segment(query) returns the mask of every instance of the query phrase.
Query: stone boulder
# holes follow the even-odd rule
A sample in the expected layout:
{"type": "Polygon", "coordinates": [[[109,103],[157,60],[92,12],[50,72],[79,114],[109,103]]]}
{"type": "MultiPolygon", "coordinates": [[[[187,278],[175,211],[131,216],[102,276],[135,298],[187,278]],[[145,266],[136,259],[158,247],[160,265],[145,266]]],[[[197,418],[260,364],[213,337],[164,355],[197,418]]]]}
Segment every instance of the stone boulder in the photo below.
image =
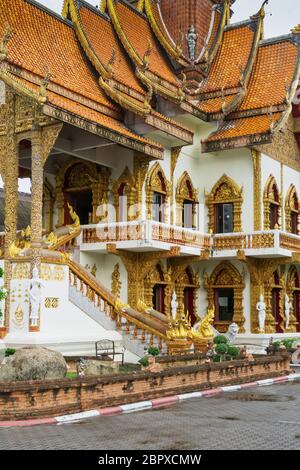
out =
{"type": "Polygon", "coordinates": [[[79,377],[100,376],[115,374],[119,372],[119,364],[112,361],[105,361],[88,359],[86,360],[82,360],[78,363],[77,368],[77,372],[79,377]]]}
{"type": "Polygon", "coordinates": [[[57,379],[61,379],[65,377],[67,372],[67,364],[62,354],[42,347],[26,347],[16,351],[16,353],[6,359],[4,364],[0,368],[0,382],[21,381],[57,379]]]}

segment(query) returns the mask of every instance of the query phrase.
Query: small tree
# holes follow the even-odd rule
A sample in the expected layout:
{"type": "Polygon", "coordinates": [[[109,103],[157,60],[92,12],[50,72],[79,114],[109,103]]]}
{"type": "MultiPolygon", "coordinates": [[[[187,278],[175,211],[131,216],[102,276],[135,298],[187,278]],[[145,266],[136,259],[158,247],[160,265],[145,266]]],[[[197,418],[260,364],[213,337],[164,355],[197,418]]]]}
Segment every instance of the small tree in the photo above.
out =
{"type": "Polygon", "coordinates": [[[218,345],[221,344],[228,344],[229,341],[227,337],[223,335],[219,335],[215,337],[214,338],[214,344],[218,345]]]}
{"type": "Polygon", "coordinates": [[[228,349],[229,349],[228,345],[224,343],[220,343],[216,345],[215,350],[216,354],[219,355],[222,361],[224,360],[224,356],[228,353],[228,349]]]}

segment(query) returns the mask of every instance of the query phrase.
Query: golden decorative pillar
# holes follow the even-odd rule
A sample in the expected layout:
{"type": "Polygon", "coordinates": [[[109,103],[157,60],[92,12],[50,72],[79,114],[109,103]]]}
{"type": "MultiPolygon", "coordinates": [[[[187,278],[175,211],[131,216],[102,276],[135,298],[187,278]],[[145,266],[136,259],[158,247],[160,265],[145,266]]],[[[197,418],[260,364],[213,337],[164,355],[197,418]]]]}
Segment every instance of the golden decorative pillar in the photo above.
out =
{"type": "Polygon", "coordinates": [[[239,260],[246,263],[250,275],[251,291],[251,305],[250,307],[251,333],[259,333],[258,313],[256,307],[260,294],[264,295],[264,300],[266,304],[266,310],[265,333],[274,333],[276,330],[275,320],[272,313],[270,280],[274,272],[280,264],[284,264],[284,262],[277,259],[255,259],[246,257],[244,252],[239,251],[238,256],[239,260]]]}
{"type": "Polygon", "coordinates": [[[171,225],[174,225],[175,221],[174,216],[174,211],[175,199],[174,201],[175,191],[174,176],[176,165],[182,149],[182,147],[175,147],[171,149],[170,160],[170,180],[171,178],[170,185],[170,199],[171,197],[170,221],[171,225]]]}
{"type": "Polygon", "coordinates": [[[9,326],[10,304],[10,292],[11,268],[11,264],[9,260],[9,248],[16,239],[18,211],[18,146],[15,134],[16,95],[11,91],[5,87],[5,103],[0,106],[0,126],[1,134],[0,141],[1,163],[1,172],[4,184],[5,202],[4,231],[5,229],[5,252],[4,275],[4,285],[8,292],[8,296],[6,300],[4,328],[2,330],[1,335],[5,334],[9,326]]]}
{"type": "Polygon", "coordinates": [[[253,197],[254,219],[254,231],[258,231],[262,230],[262,201],[261,178],[261,153],[256,150],[252,150],[253,175],[253,197]]]}
{"type": "Polygon", "coordinates": [[[178,247],[173,247],[170,251],[162,253],[163,252],[136,253],[123,250],[118,250],[114,244],[108,244],[107,247],[108,252],[116,255],[120,257],[127,271],[128,281],[128,304],[133,308],[138,309],[138,305],[141,300],[146,303],[145,298],[144,281],[148,273],[151,273],[158,261],[164,258],[174,257],[179,255],[179,251],[178,247]]]}
{"type": "Polygon", "coordinates": [[[135,216],[136,220],[142,216],[142,203],[143,187],[149,167],[150,159],[143,154],[135,152],[134,156],[134,160],[133,177],[135,182],[136,190],[135,204],[137,205],[137,210],[135,216]]]}

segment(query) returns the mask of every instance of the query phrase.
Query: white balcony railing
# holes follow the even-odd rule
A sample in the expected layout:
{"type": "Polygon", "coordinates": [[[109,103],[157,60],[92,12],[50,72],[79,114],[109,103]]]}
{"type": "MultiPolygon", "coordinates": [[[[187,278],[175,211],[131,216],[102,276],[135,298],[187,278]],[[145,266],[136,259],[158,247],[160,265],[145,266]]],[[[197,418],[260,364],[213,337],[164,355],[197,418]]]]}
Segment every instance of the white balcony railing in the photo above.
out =
{"type": "Polygon", "coordinates": [[[199,231],[149,220],[150,221],[140,221],[112,223],[84,226],[82,228],[82,243],[109,243],[129,241],[137,241],[150,244],[153,241],[157,241],[177,245],[182,245],[202,249],[210,249],[210,235],[201,234],[199,231]]]}
{"type": "Polygon", "coordinates": [[[210,250],[211,256],[220,252],[235,252],[240,250],[253,252],[257,250],[275,253],[279,253],[285,250],[292,252],[300,252],[300,236],[279,230],[260,231],[245,233],[209,234],[203,234],[197,230],[185,228],[149,220],[150,221],[140,221],[113,223],[107,223],[95,225],[82,226],[82,242],[87,244],[94,243],[110,243],[132,241],[148,244],[155,241],[176,245],[194,248],[201,250],[210,250]]]}

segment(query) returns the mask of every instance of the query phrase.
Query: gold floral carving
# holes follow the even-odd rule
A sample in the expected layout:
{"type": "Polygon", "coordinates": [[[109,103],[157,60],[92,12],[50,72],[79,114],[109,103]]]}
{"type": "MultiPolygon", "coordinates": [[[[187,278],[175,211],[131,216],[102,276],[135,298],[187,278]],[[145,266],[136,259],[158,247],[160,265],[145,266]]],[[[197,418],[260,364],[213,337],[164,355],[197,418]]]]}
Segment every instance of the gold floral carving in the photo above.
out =
{"type": "Polygon", "coordinates": [[[46,299],[45,297],[45,308],[48,309],[57,309],[59,306],[59,298],[51,298],[47,297],[46,299]]]}
{"type": "Polygon", "coordinates": [[[175,188],[174,179],[174,175],[177,163],[178,160],[182,149],[182,147],[175,147],[171,149],[170,158],[170,176],[171,180],[170,185],[171,208],[170,221],[172,226],[174,223],[174,186],[175,188]]]}
{"type": "Polygon", "coordinates": [[[114,295],[119,298],[120,298],[121,288],[122,286],[120,272],[120,267],[118,262],[114,267],[111,280],[111,290],[114,295]]]}
{"type": "Polygon", "coordinates": [[[167,209],[169,201],[170,193],[170,185],[160,164],[157,161],[150,169],[147,176],[146,185],[146,199],[147,215],[147,219],[153,219],[153,193],[156,192],[164,195],[165,199],[164,201],[165,209],[164,213],[165,217],[164,222],[167,223],[167,209]]]}
{"type": "Polygon", "coordinates": [[[149,167],[150,162],[149,158],[139,152],[135,152],[134,156],[134,160],[133,177],[135,182],[136,190],[137,188],[135,204],[137,205],[136,218],[137,220],[140,216],[141,218],[142,208],[141,209],[142,204],[143,188],[146,177],[149,167]]]}
{"type": "Polygon", "coordinates": [[[264,230],[270,230],[270,205],[273,204],[278,206],[278,228],[282,227],[281,226],[281,194],[278,187],[277,183],[274,177],[270,175],[265,185],[263,201],[264,203],[264,230]],[[276,196],[277,193],[277,198],[276,196]]]}
{"type": "MultiPolygon", "coordinates": [[[[215,309],[215,289],[222,288],[232,288],[234,291],[234,300],[233,315],[232,322],[238,323],[240,333],[244,333],[245,331],[244,325],[245,321],[243,306],[243,291],[245,287],[242,276],[236,267],[234,267],[231,263],[226,261],[219,264],[214,270],[210,277],[206,275],[204,285],[207,291],[208,303],[208,309],[215,309]]],[[[231,321],[220,321],[216,318],[215,323],[215,327],[221,332],[226,332],[231,321]]]]}
{"type": "Polygon", "coordinates": [[[30,265],[29,263],[25,263],[19,262],[12,265],[12,279],[17,280],[29,279],[30,277],[30,265]]]}
{"type": "Polygon", "coordinates": [[[209,231],[215,232],[215,205],[223,203],[232,203],[234,216],[233,227],[234,232],[242,232],[242,218],[243,188],[238,186],[236,182],[226,175],[224,174],[217,182],[212,189],[210,193],[206,194],[206,203],[208,207],[209,219],[209,231]]]}

